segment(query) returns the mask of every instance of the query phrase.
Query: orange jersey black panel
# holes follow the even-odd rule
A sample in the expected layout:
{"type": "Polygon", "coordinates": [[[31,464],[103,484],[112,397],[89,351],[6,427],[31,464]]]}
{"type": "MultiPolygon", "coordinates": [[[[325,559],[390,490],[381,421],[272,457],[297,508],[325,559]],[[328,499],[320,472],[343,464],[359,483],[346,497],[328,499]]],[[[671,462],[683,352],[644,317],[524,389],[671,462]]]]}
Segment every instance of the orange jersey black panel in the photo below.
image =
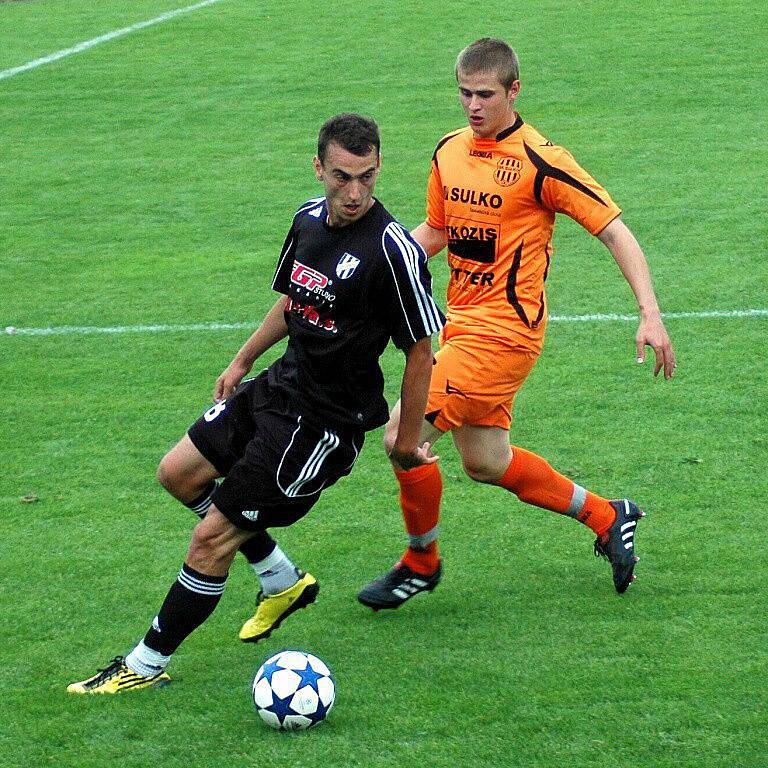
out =
{"type": "Polygon", "coordinates": [[[451,275],[448,290],[448,321],[465,332],[500,339],[536,352],[541,350],[547,315],[544,287],[550,262],[555,213],[565,213],[595,235],[621,213],[606,191],[562,147],[555,146],[518,117],[516,123],[494,139],[478,139],[469,127],[446,135],[435,149],[427,193],[427,224],[446,231],[451,275]]]}

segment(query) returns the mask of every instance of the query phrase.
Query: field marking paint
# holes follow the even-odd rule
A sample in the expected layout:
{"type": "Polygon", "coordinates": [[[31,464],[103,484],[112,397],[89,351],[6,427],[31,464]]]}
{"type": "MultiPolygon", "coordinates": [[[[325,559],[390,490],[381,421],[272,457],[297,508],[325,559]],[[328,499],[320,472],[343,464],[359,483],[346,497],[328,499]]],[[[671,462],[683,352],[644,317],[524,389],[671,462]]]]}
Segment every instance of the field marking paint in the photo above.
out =
{"type": "MultiPolygon", "coordinates": [[[[140,333],[201,332],[255,329],[259,322],[218,323],[201,323],[166,325],[157,324],[149,325],[114,326],[63,326],[43,328],[28,328],[8,326],[4,329],[4,335],[46,336],[61,335],[120,334],[140,333]]],[[[690,312],[671,312],[662,314],[664,320],[691,319],[768,318],[768,309],[748,309],[746,310],[721,310],[690,312]]],[[[550,322],[580,323],[593,322],[638,322],[638,316],[619,314],[590,314],[588,315],[551,315],[550,322]]]]}
{"type": "MultiPolygon", "coordinates": [[[[749,309],[745,310],[724,310],[677,312],[662,313],[663,319],[695,319],[718,318],[751,318],[768,317],[768,309],[749,309]]],[[[550,322],[584,322],[607,321],[639,321],[639,317],[635,315],[607,314],[594,314],[590,315],[566,316],[551,315],[550,322]]]]}
{"type": "Polygon", "coordinates": [[[220,0],[202,0],[201,2],[185,7],[169,11],[151,19],[133,24],[127,27],[119,29],[80,43],[70,48],[61,50],[49,55],[16,67],[0,71],[0,80],[6,79],[22,73],[53,62],[68,56],[82,52],[95,46],[169,20],[181,15],[193,12],[222,1],[220,0]]]}

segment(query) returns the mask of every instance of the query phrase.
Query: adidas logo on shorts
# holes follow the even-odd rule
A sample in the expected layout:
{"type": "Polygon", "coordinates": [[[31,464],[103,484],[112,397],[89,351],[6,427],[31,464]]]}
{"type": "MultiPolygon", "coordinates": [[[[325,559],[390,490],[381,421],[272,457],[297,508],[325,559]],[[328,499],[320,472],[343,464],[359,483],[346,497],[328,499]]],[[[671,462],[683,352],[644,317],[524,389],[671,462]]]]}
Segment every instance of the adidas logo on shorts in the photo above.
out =
{"type": "Polygon", "coordinates": [[[259,510],[245,510],[241,512],[242,516],[250,521],[255,522],[259,515],[259,510]]]}

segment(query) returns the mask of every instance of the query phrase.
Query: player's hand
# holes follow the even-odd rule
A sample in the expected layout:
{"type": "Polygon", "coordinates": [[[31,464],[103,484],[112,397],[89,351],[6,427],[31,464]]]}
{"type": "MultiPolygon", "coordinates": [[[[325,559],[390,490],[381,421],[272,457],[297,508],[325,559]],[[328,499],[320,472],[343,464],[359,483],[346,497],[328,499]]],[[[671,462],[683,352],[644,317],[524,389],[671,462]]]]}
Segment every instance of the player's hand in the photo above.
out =
{"type": "Polygon", "coordinates": [[[240,362],[239,362],[236,357],[218,378],[215,385],[213,396],[215,402],[219,402],[229,397],[251,369],[240,362]]]}
{"type": "Polygon", "coordinates": [[[674,375],[677,366],[674,351],[669,337],[660,316],[648,319],[641,319],[636,336],[637,364],[645,363],[646,346],[650,346],[654,351],[655,357],[654,378],[663,370],[665,379],[671,379],[674,375]]]}
{"type": "Polygon", "coordinates": [[[431,452],[431,445],[428,441],[421,445],[409,450],[400,449],[396,443],[390,454],[390,460],[395,463],[402,469],[407,471],[421,465],[436,463],[440,458],[431,452]]]}

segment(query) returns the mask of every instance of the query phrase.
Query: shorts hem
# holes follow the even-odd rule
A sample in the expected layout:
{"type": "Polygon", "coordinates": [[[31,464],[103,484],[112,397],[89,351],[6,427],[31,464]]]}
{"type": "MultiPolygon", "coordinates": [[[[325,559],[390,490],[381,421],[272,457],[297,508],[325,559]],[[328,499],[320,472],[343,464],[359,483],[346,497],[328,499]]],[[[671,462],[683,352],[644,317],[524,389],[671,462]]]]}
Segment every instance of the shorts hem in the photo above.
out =
{"type": "Polygon", "coordinates": [[[221,476],[225,476],[227,472],[225,468],[218,464],[218,456],[212,456],[215,452],[210,443],[205,440],[202,436],[193,432],[194,425],[187,431],[187,435],[195,447],[200,453],[216,470],[221,476]]]}
{"type": "Polygon", "coordinates": [[[213,504],[231,524],[240,530],[251,532],[265,530],[266,527],[258,520],[251,521],[244,518],[240,512],[235,512],[222,506],[213,498],[213,504]]]}
{"type": "Polygon", "coordinates": [[[304,517],[315,505],[320,497],[310,498],[303,502],[291,504],[287,501],[284,505],[272,503],[265,505],[253,504],[259,507],[258,511],[248,513],[258,515],[254,520],[244,517],[242,510],[229,506],[226,502],[222,503],[220,488],[217,488],[212,497],[212,502],[221,513],[238,529],[250,532],[255,532],[272,528],[288,527],[304,517]]]}

